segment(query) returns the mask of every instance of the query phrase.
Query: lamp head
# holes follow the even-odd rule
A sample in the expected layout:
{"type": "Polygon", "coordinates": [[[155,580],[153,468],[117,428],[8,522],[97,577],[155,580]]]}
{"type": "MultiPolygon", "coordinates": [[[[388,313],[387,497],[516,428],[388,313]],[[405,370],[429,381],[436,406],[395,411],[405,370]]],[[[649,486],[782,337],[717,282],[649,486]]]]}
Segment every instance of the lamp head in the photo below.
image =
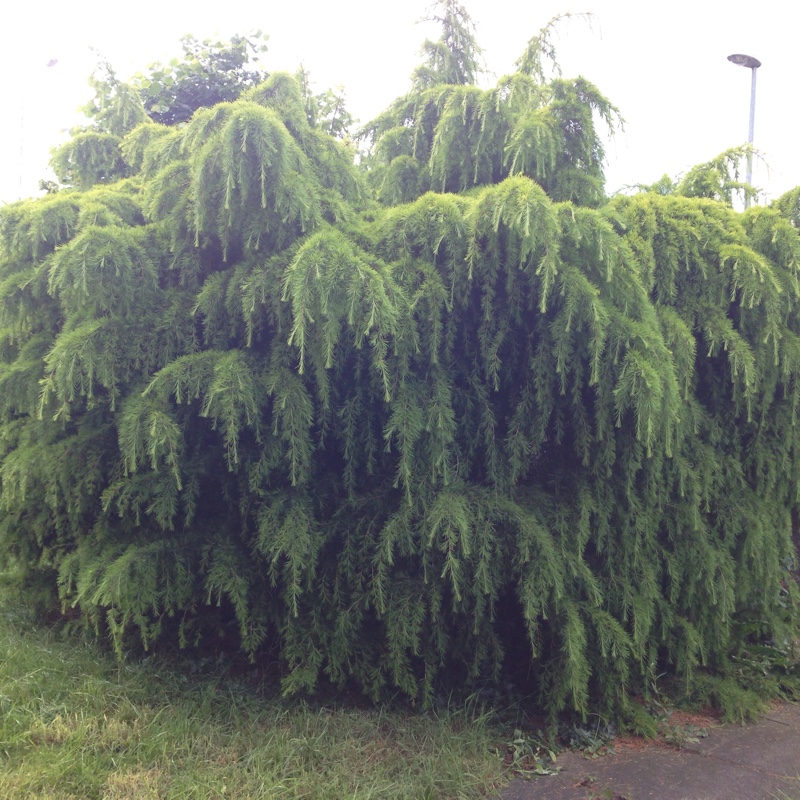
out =
{"type": "Polygon", "coordinates": [[[757,68],[761,66],[761,61],[751,56],[743,54],[732,54],[727,57],[729,61],[737,65],[738,65],[753,69],[757,68]]]}

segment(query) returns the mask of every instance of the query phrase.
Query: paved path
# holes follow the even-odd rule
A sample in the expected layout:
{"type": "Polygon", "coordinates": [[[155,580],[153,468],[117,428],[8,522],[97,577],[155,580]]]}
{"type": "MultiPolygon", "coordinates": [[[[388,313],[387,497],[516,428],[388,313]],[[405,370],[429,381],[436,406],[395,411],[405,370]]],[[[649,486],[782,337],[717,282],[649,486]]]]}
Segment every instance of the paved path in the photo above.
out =
{"type": "Polygon", "coordinates": [[[635,749],[624,748],[618,753],[591,760],[576,752],[564,752],[557,759],[563,770],[557,775],[515,780],[496,800],[800,800],[800,705],[784,705],[767,714],[761,721],[745,726],[728,725],[711,729],[708,737],[687,745],[682,750],[670,749],[655,744],[635,749]]]}

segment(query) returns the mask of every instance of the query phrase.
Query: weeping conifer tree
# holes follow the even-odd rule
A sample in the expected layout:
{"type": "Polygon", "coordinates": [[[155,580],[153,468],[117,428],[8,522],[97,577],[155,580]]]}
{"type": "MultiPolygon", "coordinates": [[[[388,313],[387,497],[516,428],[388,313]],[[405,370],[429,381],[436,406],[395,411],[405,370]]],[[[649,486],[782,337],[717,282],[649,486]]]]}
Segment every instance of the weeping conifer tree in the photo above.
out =
{"type": "Polygon", "coordinates": [[[797,630],[792,517],[797,513],[800,334],[796,197],[737,214],[723,193],[714,200],[680,188],[606,199],[596,122],[615,124],[617,110],[586,79],[545,78],[549,27],[532,39],[512,73],[490,88],[478,88],[479,53],[468,13],[454,0],[436,5],[442,38],[426,45],[410,91],[360,132],[369,150],[356,169],[349,147],[314,125],[296,77],[279,72],[235,101],[200,109],[183,127],[141,122],[120,140],[125,177],[115,181],[93,166],[107,150],[102,134],[92,155],[75,146],[77,187],[0,210],[0,530],[3,558],[22,571],[24,585],[48,588],[124,652],[133,639],[198,646],[223,634],[254,659],[278,651],[287,693],[353,681],[374,698],[393,688],[428,704],[440,686],[497,680],[512,658],[520,661],[548,712],[630,712],[630,694],[650,692],[664,673],[695,687],[714,675],[724,701],[751,677],[742,667],[753,647],[779,649],[797,630]]]}

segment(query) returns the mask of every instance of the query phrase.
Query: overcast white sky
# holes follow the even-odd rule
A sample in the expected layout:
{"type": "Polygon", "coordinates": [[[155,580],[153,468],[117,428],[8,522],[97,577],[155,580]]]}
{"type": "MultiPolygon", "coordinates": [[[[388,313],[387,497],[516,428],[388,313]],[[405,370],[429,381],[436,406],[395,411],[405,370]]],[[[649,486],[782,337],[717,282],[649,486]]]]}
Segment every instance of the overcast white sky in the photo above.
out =
{"type": "MultiPolygon", "coordinates": [[[[738,51],[759,57],[755,141],[770,168],[757,164],[753,181],[773,198],[800,183],[800,161],[796,133],[800,119],[797,86],[800,4],[793,0],[690,0],[673,0],[661,3],[627,0],[463,0],[476,25],[489,70],[497,75],[507,73],[529,39],[554,15],[568,11],[593,13],[592,25],[576,18],[560,24],[557,45],[564,76],[585,75],[619,108],[627,124],[607,145],[608,190],[612,192],[628,184],[653,182],[665,173],[674,176],[747,139],[751,70],[729,64],[725,56],[738,51]]],[[[418,23],[430,6],[426,0],[386,3],[379,0],[280,0],[232,0],[210,4],[200,0],[139,0],[126,4],[97,0],[29,0],[15,3],[3,12],[4,40],[0,55],[4,115],[0,131],[0,203],[34,193],[39,179],[45,176],[49,147],[64,139],[63,131],[80,121],[75,109],[91,96],[85,81],[95,61],[90,45],[109,57],[123,80],[156,59],[166,60],[180,54],[179,37],[189,32],[202,39],[261,29],[270,35],[269,50],[262,59],[266,69],[294,71],[302,60],[319,89],[343,84],[351,112],[365,122],[408,88],[408,76],[420,60],[418,48],[426,36],[436,36],[437,28],[418,23]]]]}

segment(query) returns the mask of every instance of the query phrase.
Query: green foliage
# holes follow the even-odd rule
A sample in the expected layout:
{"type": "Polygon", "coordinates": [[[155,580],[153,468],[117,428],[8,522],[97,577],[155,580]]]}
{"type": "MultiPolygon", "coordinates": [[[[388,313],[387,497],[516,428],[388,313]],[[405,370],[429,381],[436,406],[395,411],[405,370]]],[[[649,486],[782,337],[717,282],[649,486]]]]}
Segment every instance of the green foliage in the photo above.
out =
{"type": "Polygon", "coordinates": [[[260,31],[248,36],[233,36],[229,42],[205,40],[201,41],[190,35],[181,38],[182,56],[172,59],[168,64],[156,63],[149,66],[147,73],[134,76],[133,85],[140,93],[145,111],[152,120],[160,124],[174,125],[187,121],[196,110],[237,99],[242,92],[262,82],[266,77],[266,73],[250,62],[258,61],[259,54],[267,51],[266,38],[260,31]]]}
{"type": "Polygon", "coordinates": [[[689,197],[706,197],[732,205],[734,193],[740,193],[743,197],[753,199],[758,196],[758,190],[740,180],[741,162],[753,157],[753,146],[745,145],[727,150],[707,163],[695,166],[680,181],[676,190],[679,194],[689,197]]]}
{"type": "Polygon", "coordinates": [[[475,83],[481,71],[479,60],[481,55],[481,50],[476,41],[473,23],[465,7],[455,0],[437,0],[427,21],[438,22],[441,28],[441,37],[438,41],[425,40],[420,51],[426,58],[426,62],[415,70],[413,80],[416,88],[420,89],[439,84],[466,85],[475,83]]]}
{"type": "Polygon", "coordinates": [[[538,33],[529,40],[523,53],[515,63],[515,65],[520,73],[530,76],[542,84],[546,81],[545,61],[549,62],[553,72],[560,76],[561,70],[557,60],[556,48],[553,39],[559,25],[573,17],[584,18],[591,24],[592,15],[583,13],[577,14],[566,12],[557,15],[552,18],[542,27],[538,33]]]}
{"type": "MultiPolygon", "coordinates": [[[[633,187],[641,191],[653,192],[664,195],[675,194],[686,197],[700,197],[712,199],[732,206],[734,198],[738,196],[746,200],[756,200],[760,190],[745,183],[740,177],[742,162],[752,158],[759,154],[749,144],[729,149],[707,162],[693,167],[683,176],[674,180],[665,175],[653,184],[633,187]]],[[[786,202],[786,198],[782,198],[780,202],[786,202]]]]}
{"type": "Polygon", "coordinates": [[[121,138],[111,133],[101,133],[93,131],[87,131],[72,137],[67,143],[53,151],[50,164],[58,179],[62,183],[86,190],[96,184],[113,182],[126,174],[126,168],[120,153],[121,138]]]}
{"type": "Polygon", "coordinates": [[[431,62],[415,71],[412,92],[396,100],[383,114],[363,127],[358,136],[370,145],[370,177],[378,199],[388,205],[411,201],[427,191],[463,192],[477,186],[495,184],[512,175],[525,175],[536,180],[553,200],[596,206],[604,199],[602,170],[603,150],[596,132],[596,118],[613,128],[619,111],[585,78],[544,80],[541,63],[542,54],[553,55],[549,36],[553,22],[530,41],[514,75],[501,77],[495,88],[481,89],[473,84],[477,69],[477,52],[467,15],[455,0],[441,3],[443,38],[435,44],[428,42],[426,52],[431,62]]]}
{"type": "Polygon", "coordinates": [[[32,574],[55,575],[62,602],[123,648],[134,631],[146,647],[171,636],[183,643],[214,633],[207,606],[217,606],[250,657],[273,645],[283,658],[285,691],[313,691],[322,681],[355,682],[373,698],[396,688],[427,704],[444,683],[497,680],[505,667],[521,660],[549,714],[625,711],[628,692],[647,693],[662,672],[691,684],[707,674],[739,684],[734,667],[743,647],[783,642],[797,631],[792,523],[799,512],[800,250],[795,194],[739,215],[730,205],[729,152],[683,181],[627,197],[605,199],[596,118],[613,124],[616,109],[585,79],[543,78],[540,60],[551,53],[548,27],[529,44],[516,72],[488,90],[471,85],[476,51],[462,7],[440,3],[443,37],[422,80],[365,129],[373,150],[357,170],[334,125],[321,124],[301,78],[277,72],[235,100],[199,109],[179,128],[144,122],[125,135],[120,150],[131,178],[0,210],[0,542],[32,574]]]}
{"type": "Polygon", "coordinates": [[[97,131],[121,137],[148,118],[136,88],[119,80],[110,62],[104,56],[100,56],[95,71],[89,80],[89,85],[95,92],[95,96],[83,110],[87,117],[93,121],[93,126],[97,131]]]}
{"type": "MultiPolygon", "coordinates": [[[[149,119],[158,124],[175,125],[188,121],[196,110],[236,99],[245,91],[258,85],[266,78],[266,73],[250,65],[266,48],[266,38],[259,31],[250,37],[236,36],[229,42],[199,41],[190,35],[182,38],[183,58],[173,58],[166,66],[160,63],[151,64],[147,75],[137,74],[130,84],[121,82],[107,58],[99,56],[97,68],[88,81],[96,96],[82,109],[92,124],[75,130],[70,141],[53,151],[51,165],[60,183],[82,189],[116,180],[128,174],[128,168],[120,153],[121,137],[149,119]]],[[[333,128],[337,125],[334,113],[333,128]]]]}
{"type": "MultiPolygon", "coordinates": [[[[91,121],[91,125],[74,129],[70,140],[52,151],[50,164],[58,180],[62,184],[85,190],[96,184],[113,182],[127,175],[128,171],[119,149],[123,136],[148,118],[136,89],[120,81],[108,60],[101,56],[94,74],[89,78],[89,84],[96,91],[93,100],[82,109],[91,121]]],[[[57,190],[57,186],[44,181],[42,187],[49,192],[57,190]]]]}
{"type": "Polygon", "coordinates": [[[328,89],[321,93],[316,94],[312,92],[310,74],[301,64],[296,76],[301,87],[308,123],[313,128],[318,128],[329,135],[341,139],[346,138],[355,120],[346,108],[344,86],[338,86],[334,89],[328,89]]]}

